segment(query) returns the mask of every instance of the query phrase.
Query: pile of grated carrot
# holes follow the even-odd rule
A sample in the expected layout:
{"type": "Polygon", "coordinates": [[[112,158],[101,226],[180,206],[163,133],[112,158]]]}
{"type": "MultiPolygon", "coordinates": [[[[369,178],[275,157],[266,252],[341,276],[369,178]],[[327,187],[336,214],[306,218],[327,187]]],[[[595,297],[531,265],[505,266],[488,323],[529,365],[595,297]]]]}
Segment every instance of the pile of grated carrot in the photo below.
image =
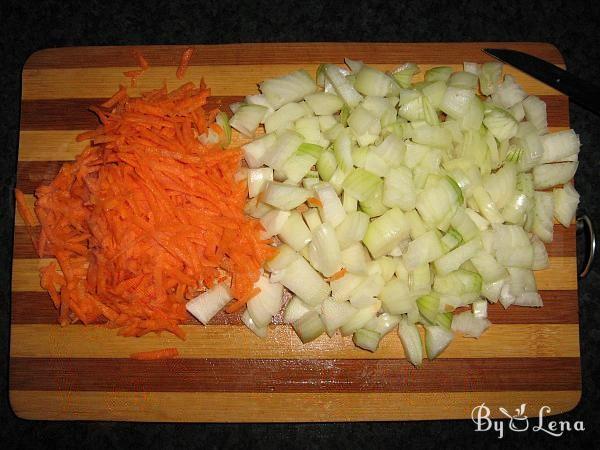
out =
{"type": "MultiPolygon", "coordinates": [[[[113,97],[98,107],[91,107],[101,122],[98,129],[78,135],[78,141],[90,140],[91,144],[71,163],[65,163],[54,180],[36,190],[35,212],[42,229],[33,241],[40,257],[55,256],[57,261],[41,269],[41,284],[49,293],[59,313],[59,322],[64,325],[79,320],[85,324],[104,323],[126,336],[140,336],[150,332],[169,331],[184,339],[184,332],[178,325],[188,318],[185,306],[188,299],[220,282],[230,282],[232,296],[236,299],[232,309],[242,305],[255,295],[254,283],[258,280],[263,263],[277,251],[268,242],[260,239],[262,228],[257,220],[245,216],[243,210],[247,195],[246,183],[235,178],[240,168],[242,155],[240,149],[223,149],[220,144],[202,145],[197,138],[210,128],[220,136],[224,132],[214,121],[217,110],[206,111],[205,106],[209,92],[202,81],[199,86],[189,82],[169,93],[166,86],[131,99],[123,85],[113,97]]],[[[24,204],[23,193],[16,191],[17,206],[32,235],[35,233],[33,216],[24,204]]]]}

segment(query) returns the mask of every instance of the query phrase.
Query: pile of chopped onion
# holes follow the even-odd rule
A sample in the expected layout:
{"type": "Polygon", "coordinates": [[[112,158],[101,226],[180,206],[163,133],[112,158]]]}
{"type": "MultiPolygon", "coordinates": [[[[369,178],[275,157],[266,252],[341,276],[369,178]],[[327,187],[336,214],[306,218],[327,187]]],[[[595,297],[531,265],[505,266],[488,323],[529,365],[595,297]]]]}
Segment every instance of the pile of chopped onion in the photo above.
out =
{"type": "Polygon", "coordinates": [[[425,348],[428,359],[436,358],[452,341],[455,331],[477,339],[490,325],[486,304],[500,301],[503,306],[543,306],[532,271],[548,267],[548,257],[544,244],[553,241],[553,216],[567,228],[573,220],[579,197],[571,182],[577,168],[580,142],[573,130],[548,133],[546,104],[537,97],[527,95],[510,75],[503,76],[501,63],[464,63],[464,71],[454,72],[448,67],[436,67],[424,73],[424,82],[412,82],[419,68],[409,62],[386,74],[358,61],[346,60],[347,69],[329,63],[320,66],[315,79],[302,70],[260,83],[260,94],[247,96],[243,103],[232,105],[231,127],[252,138],[261,125],[266,133],[244,146],[249,196],[246,212],[262,221],[265,239],[276,235],[281,242],[278,255],[270,261],[257,285],[262,292],[250,300],[242,320],[256,335],[265,336],[273,316],[281,310],[284,287],[295,295],[285,306],[284,317],[305,344],[325,333],[351,335],[356,346],[374,352],[383,336],[396,328],[408,359],[413,365],[420,365],[424,356],[418,325],[425,327],[425,348]]]}

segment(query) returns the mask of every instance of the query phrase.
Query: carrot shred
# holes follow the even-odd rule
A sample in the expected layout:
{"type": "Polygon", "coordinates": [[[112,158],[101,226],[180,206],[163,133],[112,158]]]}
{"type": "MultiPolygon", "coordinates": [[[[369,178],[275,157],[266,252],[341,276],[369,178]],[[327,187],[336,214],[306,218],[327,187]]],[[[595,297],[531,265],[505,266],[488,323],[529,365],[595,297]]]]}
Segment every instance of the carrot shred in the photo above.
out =
{"type": "Polygon", "coordinates": [[[179,79],[183,79],[184,76],[188,65],[192,57],[194,50],[191,46],[182,53],[179,66],[176,72],[176,77],[179,79]]]}
{"type": "Polygon", "coordinates": [[[227,306],[225,310],[229,313],[232,313],[237,311],[247,304],[247,302],[257,295],[261,292],[260,288],[254,288],[245,298],[241,298],[239,299],[235,302],[227,306]]]}
{"type": "MultiPolygon", "coordinates": [[[[90,107],[102,123],[97,129],[79,134],[77,141],[92,141],[73,162],[65,163],[53,181],[36,189],[35,211],[41,230],[37,239],[34,232],[37,223],[33,214],[27,207],[23,193],[15,190],[18,211],[26,224],[35,247],[48,256],[55,256],[57,261],[41,269],[41,286],[48,291],[63,326],[73,322],[102,323],[125,336],[141,336],[148,333],[167,331],[183,339],[185,335],[179,325],[188,319],[185,304],[192,293],[210,289],[217,282],[227,282],[235,301],[228,310],[238,310],[260,291],[254,287],[263,263],[277,252],[269,240],[261,240],[261,222],[245,215],[246,184],[235,180],[243,157],[240,148],[222,149],[220,145],[201,144],[197,137],[213,126],[216,113],[203,110],[209,90],[188,83],[169,93],[165,87],[144,94],[139,98],[130,98],[124,85],[102,105],[90,107]]],[[[191,55],[191,51],[182,56],[183,70],[191,55]]]]}
{"type": "Polygon", "coordinates": [[[137,49],[132,49],[132,53],[135,59],[137,60],[138,64],[142,70],[147,70],[150,66],[148,62],[141,51],[137,49]]]}
{"type": "Polygon", "coordinates": [[[105,102],[100,105],[102,107],[107,108],[111,108],[118,103],[126,99],[127,95],[127,91],[125,87],[121,85],[118,91],[109,99],[105,102]]]}
{"type": "Polygon", "coordinates": [[[338,280],[344,277],[347,272],[347,270],[346,268],[342,268],[342,269],[335,273],[329,277],[328,277],[324,279],[328,282],[338,280]]]}
{"type": "Polygon", "coordinates": [[[305,204],[304,203],[295,208],[296,211],[300,213],[303,213],[309,210],[309,207],[305,204]]]}
{"type": "Polygon", "coordinates": [[[318,198],[314,197],[309,197],[307,200],[308,204],[312,206],[321,207],[323,207],[323,205],[321,201],[318,198]]]}
{"type": "Polygon", "coordinates": [[[164,348],[164,349],[133,353],[130,356],[131,359],[144,361],[153,360],[170,359],[175,358],[179,356],[179,351],[175,348],[164,348]]]}

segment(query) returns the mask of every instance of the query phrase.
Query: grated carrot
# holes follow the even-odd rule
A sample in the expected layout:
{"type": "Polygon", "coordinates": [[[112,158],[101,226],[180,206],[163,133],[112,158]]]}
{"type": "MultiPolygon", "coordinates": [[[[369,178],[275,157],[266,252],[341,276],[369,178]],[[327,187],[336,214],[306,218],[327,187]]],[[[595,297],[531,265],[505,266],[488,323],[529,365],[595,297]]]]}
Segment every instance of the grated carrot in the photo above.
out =
{"type": "Polygon", "coordinates": [[[130,355],[130,359],[145,361],[151,360],[170,359],[175,358],[179,356],[179,351],[175,348],[166,348],[164,349],[156,350],[141,352],[134,353],[130,355]]]}
{"type": "Polygon", "coordinates": [[[321,207],[323,207],[323,205],[321,201],[318,198],[314,197],[310,197],[307,199],[307,203],[312,206],[321,207]]]}
{"type": "Polygon", "coordinates": [[[209,90],[188,83],[169,93],[165,87],[146,93],[140,98],[130,98],[124,86],[99,107],[90,107],[98,116],[102,124],[95,130],[79,134],[77,141],[93,140],[74,162],[64,163],[55,180],[36,189],[35,212],[42,228],[38,238],[33,235],[34,217],[25,204],[22,192],[15,190],[18,210],[30,230],[36,247],[58,260],[41,270],[41,286],[48,291],[59,313],[59,322],[63,325],[78,321],[85,324],[104,323],[124,336],[140,336],[150,332],[168,331],[184,339],[184,334],[179,325],[187,319],[186,299],[227,279],[238,309],[257,293],[254,284],[259,278],[261,265],[277,252],[269,240],[261,240],[261,222],[243,215],[248,186],[235,178],[241,164],[242,152],[236,148],[222,150],[220,144],[202,145],[197,138],[213,125],[214,113],[203,110],[209,90]]]}
{"type": "Polygon", "coordinates": [[[343,278],[347,272],[347,270],[346,268],[342,268],[342,269],[335,273],[329,277],[328,277],[324,279],[328,282],[337,280],[343,278]]]}
{"type": "Polygon", "coordinates": [[[124,72],[125,76],[131,79],[131,87],[135,87],[137,83],[137,79],[150,67],[148,62],[140,51],[135,48],[132,52],[133,57],[135,58],[141,70],[133,70],[124,72]]]}
{"type": "Polygon", "coordinates": [[[192,57],[194,50],[191,46],[182,53],[179,66],[176,73],[176,77],[179,79],[183,79],[185,72],[190,61],[192,57]]]}

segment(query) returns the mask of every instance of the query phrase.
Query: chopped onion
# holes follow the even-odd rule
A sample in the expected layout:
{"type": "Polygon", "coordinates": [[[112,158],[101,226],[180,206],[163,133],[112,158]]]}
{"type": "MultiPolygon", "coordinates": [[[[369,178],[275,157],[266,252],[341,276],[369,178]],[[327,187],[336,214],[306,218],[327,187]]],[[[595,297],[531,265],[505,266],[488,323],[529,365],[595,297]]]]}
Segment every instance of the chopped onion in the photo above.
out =
{"type": "Polygon", "coordinates": [[[550,243],[553,239],[553,220],[552,220],[554,209],[554,202],[552,193],[535,191],[535,197],[534,216],[533,221],[532,230],[543,242],[550,243]]]}
{"type": "Polygon", "coordinates": [[[229,289],[225,283],[221,283],[209,290],[199,295],[186,303],[186,308],[188,312],[205,325],[232,299],[229,289]]]}
{"type": "Polygon", "coordinates": [[[413,365],[418,366],[422,365],[423,355],[423,350],[420,333],[415,325],[410,323],[407,319],[402,319],[399,324],[398,332],[406,357],[413,365]]]}
{"type": "Polygon", "coordinates": [[[361,242],[355,242],[355,243],[342,250],[342,266],[349,272],[354,274],[365,275],[367,274],[367,263],[371,260],[368,252],[361,242]]]}
{"type": "Polygon", "coordinates": [[[273,181],[273,169],[269,168],[258,168],[254,169],[249,169],[247,173],[248,173],[247,181],[248,187],[248,195],[251,199],[255,197],[263,191],[268,181],[273,181]]]}
{"type": "Polygon", "coordinates": [[[531,95],[522,101],[522,105],[525,117],[528,121],[534,125],[540,135],[547,133],[548,129],[546,103],[535,96],[531,95]]]}
{"type": "Polygon", "coordinates": [[[292,155],[284,164],[282,170],[287,179],[286,181],[294,184],[299,182],[308,174],[319,158],[323,148],[318,145],[309,143],[302,143],[292,155]]]}
{"type": "Polygon", "coordinates": [[[268,110],[266,107],[258,105],[242,104],[236,111],[229,122],[229,125],[247,137],[253,137],[258,127],[263,120],[268,110]]]}
{"type": "Polygon", "coordinates": [[[446,275],[456,270],[464,263],[476,255],[482,249],[482,243],[480,238],[474,238],[437,259],[434,264],[437,274],[442,275],[446,275]]]}
{"type": "Polygon", "coordinates": [[[280,233],[281,230],[287,221],[291,214],[291,211],[283,211],[275,209],[266,213],[260,220],[262,226],[264,230],[261,234],[261,239],[267,239],[280,233]]]}
{"type": "Polygon", "coordinates": [[[344,325],[340,329],[343,336],[347,336],[366,325],[377,313],[381,306],[381,301],[377,301],[372,304],[368,306],[359,309],[355,315],[344,325]]]}
{"type": "Polygon", "coordinates": [[[289,184],[273,182],[267,182],[262,198],[263,202],[281,210],[288,211],[297,207],[304,202],[311,196],[311,192],[309,190],[289,184]]]}
{"type": "Polygon", "coordinates": [[[546,164],[540,165],[533,168],[534,187],[537,189],[545,189],[560,184],[566,183],[573,178],[578,166],[578,162],[561,162],[563,163],[546,164]]]}
{"type": "Polygon", "coordinates": [[[371,222],[368,227],[365,235],[363,241],[374,259],[386,254],[392,250],[398,243],[409,236],[409,225],[407,220],[401,210],[397,208],[393,208],[371,222]]]}
{"type": "Polygon", "coordinates": [[[287,160],[293,155],[303,142],[303,137],[299,134],[291,130],[285,130],[277,136],[276,140],[266,151],[263,157],[263,162],[270,167],[278,171],[282,171],[287,160]]]}
{"type": "Polygon", "coordinates": [[[480,250],[476,255],[471,258],[471,262],[475,267],[477,271],[481,276],[483,281],[487,283],[493,282],[504,278],[508,276],[508,273],[504,267],[490,254],[480,250]]]}
{"type": "Polygon", "coordinates": [[[283,315],[284,322],[289,324],[295,322],[313,309],[302,301],[299,297],[295,296],[287,303],[285,308],[284,317],[283,315]]]}
{"type": "Polygon", "coordinates": [[[294,122],[304,116],[305,112],[304,108],[299,103],[287,103],[264,119],[264,124],[266,133],[270,133],[285,129],[289,124],[294,122]]]}
{"type": "Polygon", "coordinates": [[[490,95],[497,91],[496,90],[501,80],[502,74],[502,69],[503,65],[499,62],[494,61],[492,62],[487,62],[482,65],[479,75],[480,88],[481,92],[485,95],[490,95]]]}
{"type": "Polygon", "coordinates": [[[305,70],[299,70],[278,78],[273,78],[262,82],[259,86],[262,92],[271,106],[276,109],[291,102],[295,102],[316,91],[317,85],[310,75],[305,70]]]}
{"type": "Polygon", "coordinates": [[[336,227],[344,221],[346,217],[346,211],[345,211],[341,201],[331,184],[324,182],[325,183],[320,183],[314,186],[314,190],[318,199],[319,199],[322,205],[320,208],[323,221],[330,224],[331,226],[336,227]]]}
{"type": "Polygon", "coordinates": [[[247,309],[246,309],[241,316],[242,322],[253,332],[259,337],[264,338],[267,336],[268,327],[266,325],[262,327],[258,327],[254,322],[247,309]]]}
{"type": "Polygon", "coordinates": [[[432,262],[439,258],[445,253],[438,235],[435,231],[432,230],[420,236],[409,243],[407,251],[404,255],[403,260],[407,270],[411,271],[415,268],[423,264],[432,262]]]}
{"type": "Polygon", "coordinates": [[[442,352],[446,349],[453,339],[454,337],[453,333],[441,326],[425,326],[425,343],[428,359],[433,360],[442,352]]]}
{"type": "Polygon", "coordinates": [[[357,347],[373,352],[377,350],[381,336],[380,334],[375,331],[369,330],[363,328],[356,331],[353,336],[353,341],[357,347]]]}
{"type": "Polygon", "coordinates": [[[477,300],[472,303],[472,312],[475,317],[480,318],[487,318],[488,301],[484,300],[477,300]]]}
{"type": "Polygon", "coordinates": [[[467,337],[479,338],[483,333],[491,324],[491,322],[485,318],[477,317],[470,311],[466,311],[454,316],[452,323],[452,331],[463,333],[467,337]]]}
{"type": "Polygon", "coordinates": [[[411,310],[414,306],[415,302],[414,296],[410,292],[407,282],[394,277],[385,285],[379,296],[382,301],[382,305],[385,311],[391,314],[404,314],[411,310]]]}
{"type": "Polygon", "coordinates": [[[325,332],[325,327],[319,315],[316,311],[310,311],[305,314],[299,319],[291,324],[303,343],[306,343],[316,339],[325,332]]]}
{"type": "Polygon", "coordinates": [[[433,360],[453,339],[452,329],[477,338],[488,327],[487,302],[536,307],[543,305],[532,271],[546,268],[550,262],[544,243],[552,240],[554,215],[565,227],[571,224],[580,197],[570,182],[578,166],[579,139],[572,129],[549,134],[546,104],[537,96],[528,96],[510,75],[503,77],[501,63],[464,63],[464,72],[452,73],[451,67],[436,67],[425,73],[425,81],[411,84],[418,67],[409,63],[386,74],[359,61],[346,60],[349,69],[328,63],[318,66],[316,83],[302,70],[260,84],[262,94],[247,96],[243,104],[235,105],[231,126],[223,115],[217,118],[226,136],[208,132],[203,138],[210,142],[225,144],[228,125],[251,135],[262,122],[268,134],[242,147],[249,169],[242,169],[236,180],[247,182],[250,199],[244,211],[262,222],[262,239],[279,236],[278,254],[264,266],[271,274],[260,277],[261,293],[249,301],[242,319],[257,335],[264,336],[274,313],[280,308],[282,285],[296,295],[285,308],[284,320],[292,324],[304,343],[315,338],[326,330],[332,336],[339,327],[343,336],[352,334],[356,345],[375,352],[381,338],[400,322],[399,331],[408,359],[417,366],[423,359],[421,339],[415,323],[425,324],[427,355],[433,360]],[[457,313],[456,308],[471,306],[472,312],[457,313]],[[559,185],[552,193],[536,191],[559,185]],[[305,203],[312,196],[318,201],[305,203]]]}
{"type": "Polygon", "coordinates": [[[325,327],[327,334],[331,337],[335,334],[336,330],[347,323],[347,322],[359,311],[346,301],[338,301],[328,298],[323,301],[322,306],[321,319],[325,327]]]}
{"type": "Polygon", "coordinates": [[[318,93],[311,94],[305,97],[306,102],[317,116],[325,116],[334,114],[342,109],[344,102],[335,94],[323,92],[316,92],[318,93]]]}
{"type": "Polygon", "coordinates": [[[533,250],[533,261],[531,266],[532,270],[540,270],[545,269],[549,267],[549,260],[547,251],[545,246],[543,242],[535,235],[531,235],[530,239],[533,250]]]}
{"type": "Polygon", "coordinates": [[[360,103],[363,98],[345,77],[340,68],[332,64],[326,64],[324,67],[324,72],[326,77],[330,81],[338,95],[342,98],[347,105],[351,107],[355,107],[360,103]]]}
{"type": "Polygon", "coordinates": [[[254,324],[259,328],[263,328],[269,324],[273,315],[280,311],[283,291],[283,286],[278,283],[271,283],[267,277],[261,275],[253,287],[260,289],[260,292],[247,302],[247,308],[250,316],[254,324]]]}
{"type": "Polygon", "coordinates": [[[242,146],[244,153],[244,158],[249,168],[260,168],[263,164],[265,155],[270,147],[276,142],[277,138],[274,134],[268,134],[242,146]]]}
{"type": "Polygon", "coordinates": [[[291,215],[290,215],[278,234],[281,240],[296,251],[299,251],[307,245],[312,239],[311,231],[305,223],[300,213],[296,211],[291,211],[291,215]]]}
{"type": "Polygon", "coordinates": [[[544,135],[540,137],[544,151],[541,161],[543,163],[559,162],[564,160],[573,155],[578,155],[580,148],[580,143],[579,138],[575,132],[571,129],[565,131],[561,131],[544,135]]]}
{"type": "Polygon", "coordinates": [[[364,329],[374,331],[378,333],[383,337],[390,332],[399,324],[400,320],[400,316],[390,314],[386,313],[382,313],[365,324],[364,329]]]}
{"type": "Polygon", "coordinates": [[[562,189],[554,189],[553,193],[554,209],[554,215],[561,224],[566,228],[568,228],[575,217],[577,207],[579,203],[580,196],[571,183],[569,182],[564,185],[562,189]]]}
{"type": "Polygon", "coordinates": [[[527,95],[520,85],[516,82],[512,76],[506,75],[503,82],[496,88],[495,92],[492,96],[492,100],[498,105],[504,108],[509,108],[525,99],[527,95]]]}
{"type": "Polygon", "coordinates": [[[328,297],[331,291],[330,287],[310,264],[303,257],[299,257],[285,268],[281,283],[305,302],[310,305],[319,305],[324,299],[328,297]]]}
{"type": "Polygon", "coordinates": [[[321,272],[324,276],[329,277],[341,270],[342,259],[341,252],[334,230],[330,224],[324,223],[317,227],[313,233],[313,238],[308,248],[310,260],[314,268],[321,272]]]}

